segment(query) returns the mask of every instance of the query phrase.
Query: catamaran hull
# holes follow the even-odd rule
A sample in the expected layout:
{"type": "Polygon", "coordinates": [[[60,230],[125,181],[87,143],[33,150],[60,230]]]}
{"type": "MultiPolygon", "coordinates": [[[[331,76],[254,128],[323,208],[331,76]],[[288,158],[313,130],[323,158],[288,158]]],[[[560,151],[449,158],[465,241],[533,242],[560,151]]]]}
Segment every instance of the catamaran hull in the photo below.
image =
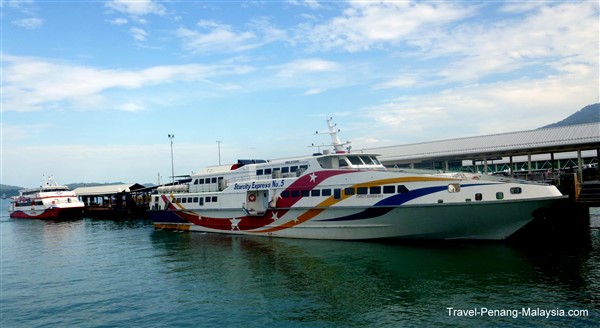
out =
{"type": "Polygon", "coordinates": [[[150,211],[149,215],[156,229],[179,230],[296,238],[344,240],[393,239],[440,239],[503,240],[510,236],[557,203],[561,198],[547,198],[507,201],[474,202],[459,204],[447,204],[405,205],[393,207],[347,208],[310,209],[306,208],[276,209],[270,210],[261,217],[241,217],[238,210],[224,210],[201,213],[171,209],[150,211]],[[285,212],[285,221],[277,217],[280,212],[285,212]]]}

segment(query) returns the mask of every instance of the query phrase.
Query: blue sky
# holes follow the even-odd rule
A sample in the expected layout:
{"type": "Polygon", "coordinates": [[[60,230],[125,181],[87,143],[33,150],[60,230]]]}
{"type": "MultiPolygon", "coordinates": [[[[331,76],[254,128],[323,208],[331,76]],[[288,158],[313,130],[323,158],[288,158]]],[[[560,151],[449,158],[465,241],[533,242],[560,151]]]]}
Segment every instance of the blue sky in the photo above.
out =
{"type": "Polygon", "coordinates": [[[352,140],[354,149],[532,129],[560,120],[587,105],[599,101],[599,9],[597,1],[359,1],[65,1],[1,1],[2,134],[2,184],[37,186],[43,174],[55,176],[59,182],[155,182],[159,173],[166,182],[171,170],[169,134],[174,134],[175,174],[186,174],[218,162],[217,140],[221,141],[221,162],[233,162],[238,158],[277,158],[313,153],[307,145],[328,143],[328,138],[312,134],[325,128],[325,118],[332,115],[342,130],[341,139],[352,140]]]}

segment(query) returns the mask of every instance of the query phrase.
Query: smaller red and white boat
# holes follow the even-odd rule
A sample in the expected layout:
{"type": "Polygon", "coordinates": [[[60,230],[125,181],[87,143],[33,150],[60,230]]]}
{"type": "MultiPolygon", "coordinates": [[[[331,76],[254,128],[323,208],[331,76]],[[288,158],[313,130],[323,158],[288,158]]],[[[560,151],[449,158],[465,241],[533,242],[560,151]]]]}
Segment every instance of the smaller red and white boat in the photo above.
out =
{"type": "Polygon", "coordinates": [[[9,208],[10,218],[29,219],[72,219],[81,217],[84,206],[83,202],[79,200],[75,193],[66,186],[59,185],[53,177],[49,177],[43,181],[42,187],[25,189],[19,191],[19,196],[11,197],[11,202],[9,208]]]}

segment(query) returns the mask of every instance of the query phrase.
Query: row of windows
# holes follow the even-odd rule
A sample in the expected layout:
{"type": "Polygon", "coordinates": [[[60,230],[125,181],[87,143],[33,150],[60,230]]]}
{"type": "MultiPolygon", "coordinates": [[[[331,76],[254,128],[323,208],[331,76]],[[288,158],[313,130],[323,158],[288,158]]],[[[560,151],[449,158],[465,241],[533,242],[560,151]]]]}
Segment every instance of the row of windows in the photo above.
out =
{"type": "Polygon", "coordinates": [[[308,169],[308,165],[301,165],[299,166],[280,167],[274,168],[257,169],[256,174],[257,175],[259,176],[264,175],[271,175],[275,172],[288,173],[293,173],[299,171],[303,171],[307,169],[308,169]]]}
{"type": "Polygon", "coordinates": [[[213,202],[213,203],[218,201],[218,197],[216,196],[207,196],[205,197],[178,197],[174,200],[178,203],[183,203],[181,204],[188,203],[197,203],[200,205],[204,205],[204,203],[209,203],[213,202]]]}
{"type": "MultiPolygon", "coordinates": [[[[343,192],[345,196],[360,195],[378,195],[382,193],[384,194],[405,193],[410,191],[403,185],[390,185],[386,186],[356,187],[343,188],[343,192]]],[[[281,193],[281,198],[313,197],[318,197],[323,196],[328,197],[332,195],[332,189],[314,189],[310,190],[286,190],[281,193]]],[[[334,198],[339,198],[341,195],[342,189],[333,189],[334,198]]]]}
{"type": "Polygon", "coordinates": [[[197,185],[216,183],[221,181],[225,178],[221,177],[214,177],[210,178],[205,178],[195,179],[193,183],[195,185],[197,185]]]}

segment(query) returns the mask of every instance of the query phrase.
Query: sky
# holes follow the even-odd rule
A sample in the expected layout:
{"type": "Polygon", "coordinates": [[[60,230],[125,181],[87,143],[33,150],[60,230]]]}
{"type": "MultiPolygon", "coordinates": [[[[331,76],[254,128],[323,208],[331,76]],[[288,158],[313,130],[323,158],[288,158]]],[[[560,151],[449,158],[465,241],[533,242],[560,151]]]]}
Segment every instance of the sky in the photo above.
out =
{"type": "Polygon", "coordinates": [[[190,174],[208,166],[250,158],[270,159],[310,154],[319,150],[308,146],[330,143],[329,137],[314,132],[326,130],[326,117],[334,117],[342,140],[351,140],[353,149],[386,146],[534,129],[563,119],[587,105],[599,102],[599,1],[320,1],[316,0],[264,1],[177,1],[137,0],[83,1],[1,0],[0,78],[1,82],[1,183],[25,187],[39,186],[43,175],[53,175],[60,183],[95,182],[157,183],[171,180],[171,133],[175,175],[190,174]]]}

